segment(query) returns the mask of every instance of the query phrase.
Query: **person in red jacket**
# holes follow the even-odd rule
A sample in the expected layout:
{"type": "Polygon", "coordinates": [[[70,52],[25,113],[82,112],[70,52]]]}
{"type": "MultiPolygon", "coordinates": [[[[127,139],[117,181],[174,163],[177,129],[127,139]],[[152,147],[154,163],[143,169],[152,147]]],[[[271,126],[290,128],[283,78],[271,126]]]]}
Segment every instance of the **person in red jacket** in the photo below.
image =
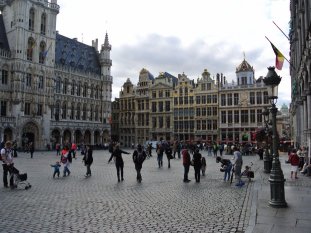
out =
{"type": "Polygon", "coordinates": [[[289,157],[289,161],[291,165],[291,179],[293,179],[293,174],[295,175],[295,179],[298,179],[297,175],[299,163],[299,157],[296,152],[297,152],[296,149],[293,149],[292,152],[289,157]]]}

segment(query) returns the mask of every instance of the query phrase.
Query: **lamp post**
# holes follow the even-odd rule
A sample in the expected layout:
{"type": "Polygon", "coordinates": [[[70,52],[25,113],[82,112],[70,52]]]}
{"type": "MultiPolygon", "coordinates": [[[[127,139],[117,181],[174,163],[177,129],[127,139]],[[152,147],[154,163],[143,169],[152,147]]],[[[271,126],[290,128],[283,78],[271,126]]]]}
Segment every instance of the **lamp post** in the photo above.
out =
{"type": "Polygon", "coordinates": [[[287,204],[285,200],[284,184],[285,180],[279,159],[278,148],[279,143],[277,134],[276,119],[277,110],[276,103],[278,98],[277,93],[279,84],[281,80],[281,77],[277,75],[275,71],[275,67],[268,67],[268,72],[266,76],[263,81],[270,91],[269,97],[271,105],[270,111],[272,116],[272,131],[273,135],[272,138],[273,142],[272,149],[272,154],[273,158],[272,167],[269,180],[270,184],[270,190],[271,198],[269,202],[270,206],[275,207],[287,207],[287,204]]]}
{"type": "Polygon", "coordinates": [[[266,139],[266,144],[264,150],[265,148],[264,155],[264,159],[263,157],[264,163],[264,172],[266,173],[270,173],[272,166],[272,159],[269,152],[269,118],[269,110],[270,109],[266,108],[265,109],[262,113],[262,114],[264,118],[265,127],[266,139]]]}

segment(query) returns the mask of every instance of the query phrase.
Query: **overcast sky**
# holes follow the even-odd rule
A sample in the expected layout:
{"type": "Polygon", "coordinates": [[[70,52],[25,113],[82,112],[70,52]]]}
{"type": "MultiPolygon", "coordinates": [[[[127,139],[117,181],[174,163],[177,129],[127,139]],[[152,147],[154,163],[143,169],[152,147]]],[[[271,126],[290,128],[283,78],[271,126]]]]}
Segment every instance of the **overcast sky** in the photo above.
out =
{"type": "MultiPolygon", "coordinates": [[[[92,40],[98,38],[100,45],[104,43],[105,33],[108,33],[109,41],[112,46],[111,57],[113,65],[111,71],[113,78],[113,98],[118,97],[121,87],[128,77],[136,86],[139,74],[142,68],[149,70],[155,77],[161,72],[168,72],[175,76],[184,72],[191,79],[197,79],[206,68],[214,77],[218,73],[223,73],[229,82],[236,79],[235,69],[242,62],[245,54],[245,59],[255,68],[255,78],[267,75],[267,66],[275,66],[275,56],[270,44],[265,37],[266,35],[278,49],[289,59],[289,41],[275,25],[273,20],[288,36],[290,16],[289,0],[160,0],[77,0],[73,1],[63,0],[57,0],[61,10],[57,18],[57,29],[60,34],[72,38],[77,38],[81,42],[90,45],[92,40]]],[[[291,99],[289,65],[285,60],[282,71],[275,70],[283,78],[279,87],[279,98],[278,105],[285,103],[289,104],[291,99]]]]}

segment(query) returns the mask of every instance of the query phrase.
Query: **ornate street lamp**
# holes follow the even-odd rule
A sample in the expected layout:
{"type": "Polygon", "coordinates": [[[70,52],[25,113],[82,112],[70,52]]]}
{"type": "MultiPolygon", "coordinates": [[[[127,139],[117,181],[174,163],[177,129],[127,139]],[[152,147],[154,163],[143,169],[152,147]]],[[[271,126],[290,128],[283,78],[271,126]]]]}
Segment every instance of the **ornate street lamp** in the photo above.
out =
{"type": "Polygon", "coordinates": [[[279,143],[278,140],[276,122],[276,116],[277,112],[276,103],[278,98],[277,94],[278,86],[281,81],[281,77],[277,75],[275,71],[275,67],[268,67],[268,71],[267,75],[263,80],[266,86],[268,87],[269,97],[271,105],[270,111],[272,116],[272,134],[273,132],[272,141],[273,139],[272,154],[273,158],[272,167],[269,180],[270,184],[270,190],[271,198],[269,202],[270,206],[275,207],[287,207],[287,204],[285,200],[284,184],[285,180],[279,159],[278,148],[279,143]]]}
{"type": "Polygon", "coordinates": [[[272,166],[272,159],[269,152],[269,138],[270,140],[269,135],[270,137],[269,131],[270,133],[269,126],[269,113],[270,113],[268,108],[265,108],[263,112],[262,113],[264,120],[265,126],[266,140],[266,144],[264,150],[264,159],[263,157],[264,163],[264,172],[266,173],[270,173],[272,166]]]}

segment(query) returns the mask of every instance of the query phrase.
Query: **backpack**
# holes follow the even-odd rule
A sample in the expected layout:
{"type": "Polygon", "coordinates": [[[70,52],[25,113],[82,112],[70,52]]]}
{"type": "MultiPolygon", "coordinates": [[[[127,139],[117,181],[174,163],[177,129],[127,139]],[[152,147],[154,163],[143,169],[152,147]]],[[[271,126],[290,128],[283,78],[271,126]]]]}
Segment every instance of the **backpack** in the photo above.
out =
{"type": "Polygon", "coordinates": [[[135,160],[136,163],[143,163],[144,159],[144,151],[139,152],[138,150],[137,153],[135,160]]]}

